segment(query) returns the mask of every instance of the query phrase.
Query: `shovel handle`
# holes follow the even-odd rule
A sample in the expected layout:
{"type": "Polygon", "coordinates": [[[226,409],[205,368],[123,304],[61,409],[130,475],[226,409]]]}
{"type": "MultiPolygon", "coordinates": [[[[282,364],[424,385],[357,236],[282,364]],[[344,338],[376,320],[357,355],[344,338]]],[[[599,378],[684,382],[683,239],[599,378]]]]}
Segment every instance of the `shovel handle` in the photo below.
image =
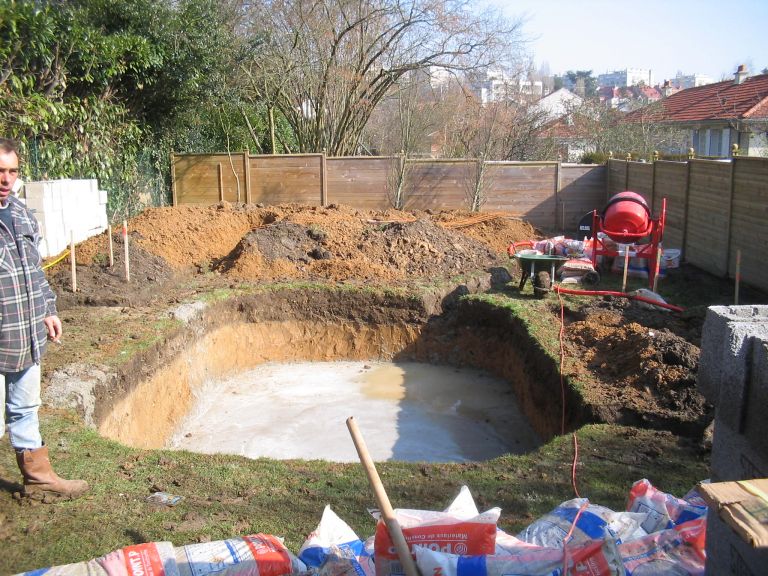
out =
{"type": "Polygon", "coordinates": [[[371,458],[364,440],[360,432],[354,417],[348,417],[346,423],[361,462],[364,468],[370,484],[373,489],[376,500],[400,561],[405,571],[406,576],[420,576],[420,575],[393,509],[371,458]]]}

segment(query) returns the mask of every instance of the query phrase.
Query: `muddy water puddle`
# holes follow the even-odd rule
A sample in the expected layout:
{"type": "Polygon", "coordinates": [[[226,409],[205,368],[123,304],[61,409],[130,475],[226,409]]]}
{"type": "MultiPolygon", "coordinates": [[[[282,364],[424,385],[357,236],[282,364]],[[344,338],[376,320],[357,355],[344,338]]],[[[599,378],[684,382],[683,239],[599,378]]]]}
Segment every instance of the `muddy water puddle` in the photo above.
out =
{"type": "Polygon", "coordinates": [[[507,453],[526,453],[542,443],[519,410],[509,383],[478,370],[426,364],[348,361],[342,362],[268,363],[228,379],[210,383],[197,391],[195,404],[169,441],[169,447],[207,453],[230,453],[252,458],[265,457],[277,459],[319,459],[341,462],[359,461],[345,422],[349,416],[354,416],[374,460],[453,462],[486,460],[507,453]]]}

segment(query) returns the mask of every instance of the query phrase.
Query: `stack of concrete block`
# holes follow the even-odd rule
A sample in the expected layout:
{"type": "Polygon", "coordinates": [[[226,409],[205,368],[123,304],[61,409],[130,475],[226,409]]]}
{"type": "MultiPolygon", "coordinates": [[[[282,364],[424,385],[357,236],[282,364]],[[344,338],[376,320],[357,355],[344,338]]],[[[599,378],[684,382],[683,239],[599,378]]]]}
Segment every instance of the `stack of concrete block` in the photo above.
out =
{"type": "Polygon", "coordinates": [[[98,183],[96,179],[82,180],[61,179],[52,181],[26,182],[24,202],[32,210],[40,225],[43,238],[39,249],[43,258],[57,255],[67,248],[73,235],[76,244],[107,229],[108,222],[106,209],[107,193],[98,189],[98,183]]]}
{"type": "MultiPolygon", "coordinates": [[[[698,377],[698,389],[715,408],[715,420],[711,459],[711,480],[718,482],[744,480],[768,477],[768,419],[764,416],[768,403],[768,305],[749,306],[716,306],[708,309],[703,331],[698,377]]],[[[763,574],[768,562],[768,549],[756,549],[747,544],[718,514],[717,510],[710,510],[708,516],[707,539],[707,574],[736,574],[740,575],[763,574]]]]}

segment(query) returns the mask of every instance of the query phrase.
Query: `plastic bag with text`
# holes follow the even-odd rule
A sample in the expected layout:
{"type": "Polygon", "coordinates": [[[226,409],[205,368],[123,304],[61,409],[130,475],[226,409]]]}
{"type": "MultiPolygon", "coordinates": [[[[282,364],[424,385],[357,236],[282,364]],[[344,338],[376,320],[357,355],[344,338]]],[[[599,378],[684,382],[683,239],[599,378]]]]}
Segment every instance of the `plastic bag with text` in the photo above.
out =
{"type": "Polygon", "coordinates": [[[677,525],[673,528],[650,534],[644,537],[619,545],[619,550],[628,576],[643,576],[652,574],[656,576],[678,576],[682,574],[703,576],[706,562],[705,542],[706,534],[706,518],[700,518],[677,525]]]}
{"type": "MultiPolygon", "coordinates": [[[[444,512],[404,509],[395,509],[395,515],[402,529],[406,541],[413,555],[417,548],[427,548],[432,550],[465,555],[480,555],[493,554],[495,547],[495,539],[500,511],[498,507],[479,514],[467,487],[462,487],[458,496],[444,512]]],[[[404,570],[400,563],[395,549],[384,522],[380,519],[377,525],[374,541],[376,576],[388,576],[404,574],[404,570]]]]}
{"type": "Polygon", "coordinates": [[[96,559],[101,566],[109,576],[178,576],[179,572],[176,565],[174,547],[171,542],[150,542],[129,546],[109,553],[96,559]]]}
{"type": "Polygon", "coordinates": [[[417,548],[416,553],[417,564],[422,574],[436,576],[560,576],[564,574],[571,576],[618,576],[624,574],[624,569],[614,541],[610,540],[588,541],[573,545],[568,545],[566,549],[531,546],[512,553],[478,556],[462,556],[442,553],[424,548],[417,548]],[[566,571],[562,572],[565,565],[566,571]]]}
{"type": "Polygon", "coordinates": [[[707,512],[707,507],[700,505],[701,499],[695,500],[696,504],[687,501],[658,490],[646,478],[635,482],[630,490],[627,508],[628,512],[641,512],[647,515],[646,520],[642,523],[642,527],[647,533],[651,533],[670,528],[676,525],[705,516],[707,512]]]}
{"type": "Polygon", "coordinates": [[[211,574],[218,576],[284,576],[304,572],[306,568],[303,563],[290,553],[278,537],[260,533],[255,535],[251,535],[219,541],[188,545],[176,548],[176,562],[180,576],[203,576],[211,574]]]}
{"type": "Polygon", "coordinates": [[[311,571],[323,576],[331,576],[341,574],[347,574],[351,576],[374,576],[375,570],[372,556],[364,549],[364,544],[350,527],[332,511],[328,504],[324,509],[320,522],[317,527],[307,538],[299,551],[298,557],[311,571]]]}
{"type": "Polygon", "coordinates": [[[563,541],[578,516],[569,544],[606,538],[613,539],[619,542],[645,534],[638,533],[638,529],[645,520],[645,514],[628,512],[615,512],[605,507],[589,503],[586,498],[565,501],[550,512],[534,522],[518,534],[518,538],[526,542],[540,546],[559,548],[563,546],[563,541]],[[580,515],[578,510],[587,505],[580,515]]]}

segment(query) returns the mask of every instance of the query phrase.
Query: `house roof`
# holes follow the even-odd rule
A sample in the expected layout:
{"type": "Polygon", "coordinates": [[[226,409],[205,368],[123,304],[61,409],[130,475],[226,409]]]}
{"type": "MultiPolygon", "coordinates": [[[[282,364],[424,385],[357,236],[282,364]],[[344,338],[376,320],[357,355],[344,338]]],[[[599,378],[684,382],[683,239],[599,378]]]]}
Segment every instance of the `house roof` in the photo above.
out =
{"type": "Polygon", "coordinates": [[[768,118],[768,73],[747,78],[739,85],[730,80],[682,90],[662,100],[663,111],[662,115],[664,120],[676,122],[768,118]]]}

